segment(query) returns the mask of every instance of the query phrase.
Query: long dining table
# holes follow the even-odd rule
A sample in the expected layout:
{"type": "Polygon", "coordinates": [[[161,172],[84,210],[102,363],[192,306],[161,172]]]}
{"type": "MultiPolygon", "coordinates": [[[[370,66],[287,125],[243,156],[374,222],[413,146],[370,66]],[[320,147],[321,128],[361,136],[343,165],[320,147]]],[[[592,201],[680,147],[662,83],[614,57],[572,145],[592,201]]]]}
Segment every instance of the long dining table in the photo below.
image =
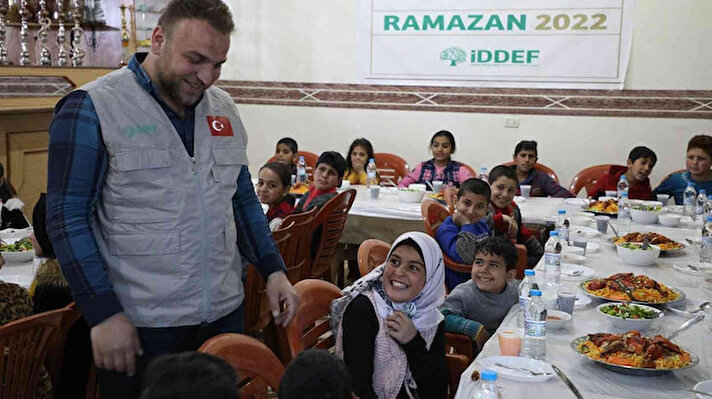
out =
{"type": "MultiPolygon", "coordinates": [[[[605,368],[571,349],[570,344],[575,338],[598,332],[626,332],[613,326],[595,307],[604,301],[594,298],[589,305],[574,310],[572,320],[562,329],[547,329],[547,360],[561,369],[581,393],[584,398],[694,398],[694,394],[684,391],[701,381],[712,379],[712,310],[706,309],[706,318],[674,339],[676,343],[699,357],[699,364],[692,368],[672,372],[659,376],[639,376],[623,374],[605,368]]],[[[629,232],[656,232],[688,246],[680,251],[661,255],[653,266],[642,267],[624,264],[618,257],[615,247],[607,240],[614,236],[610,228],[607,235],[589,238],[589,242],[598,244],[600,248],[597,253],[587,253],[582,264],[594,270],[596,277],[602,278],[616,273],[627,272],[646,275],[664,284],[678,289],[686,294],[686,299],[674,306],[678,308],[691,309],[704,301],[712,300],[712,274],[702,274],[686,269],[686,265],[699,260],[699,248],[687,242],[699,240],[701,225],[687,224],[677,227],[666,227],[659,225],[642,225],[634,223],[630,227],[629,232]],[[674,264],[681,265],[685,272],[675,269],[674,264]]],[[[543,382],[521,382],[502,377],[497,380],[505,398],[574,398],[573,392],[555,375],[543,382]]],[[[498,339],[495,333],[487,342],[472,364],[463,372],[455,398],[465,399],[475,383],[471,377],[474,371],[483,369],[482,361],[488,357],[501,355],[498,339]]],[[[654,321],[650,328],[641,332],[646,336],[661,335],[665,336],[690,318],[666,309],[664,317],[654,321]]],[[[518,308],[515,304],[497,330],[516,328],[518,308]]],[[[580,281],[568,280],[566,276],[562,280],[562,289],[582,292],[579,287],[580,281]]],[[[535,268],[538,281],[543,282],[542,261],[535,268]]]]}

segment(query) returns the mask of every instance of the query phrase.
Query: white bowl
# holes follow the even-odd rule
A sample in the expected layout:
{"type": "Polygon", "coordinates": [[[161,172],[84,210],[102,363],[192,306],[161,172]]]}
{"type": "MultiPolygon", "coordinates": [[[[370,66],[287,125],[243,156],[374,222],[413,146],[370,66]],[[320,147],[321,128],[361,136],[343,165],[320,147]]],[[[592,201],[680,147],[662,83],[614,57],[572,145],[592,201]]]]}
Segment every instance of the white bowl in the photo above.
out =
{"type": "Polygon", "coordinates": [[[616,327],[627,331],[632,330],[645,330],[656,320],[664,315],[664,313],[658,309],[649,306],[638,304],[631,304],[631,306],[636,306],[656,313],[657,317],[650,319],[625,319],[620,317],[607,314],[602,311],[602,308],[611,305],[623,305],[623,303],[617,302],[606,302],[608,303],[603,303],[597,306],[597,313],[603,316],[616,327]]]}
{"type": "Polygon", "coordinates": [[[585,252],[584,248],[573,246],[567,246],[562,249],[562,255],[573,255],[584,256],[584,252],[585,252]]]}
{"type": "Polygon", "coordinates": [[[421,203],[425,194],[425,191],[416,191],[400,189],[398,192],[398,198],[400,202],[407,203],[421,203]]]}
{"type": "Polygon", "coordinates": [[[427,187],[425,184],[415,183],[411,184],[409,184],[408,188],[412,190],[423,191],[423,192],[426,191],[427,187]]]}
{"type": "Polygon", "coordinates": [[[681,205],[669,205],[664,208],[670,212],[681,215],[684,213],[684,207],[681,205]]]}
{"type": "Polygon", "coordinates": [[[648,211],[637,209],[631,209],[630,212],[632,220],[637,223],[644,224],[656,224],[660,211],[648,211]]]}
{"type": "Polygon", "coordinates": [[[567,325],[571,321],[572,317],[569,313],[557,310],[547,310],[546,329],[558,329],[563,327],[567,325]],[[558,319],[550,319],[550,317],[555,317],[558,319]]]}
{"type": "MultiPolygon", "coordinates": [[[[712,394],[712,380],[708,380],[697,383],[694,387],[694,390],[705,393],[712,394]]],[[[697,399],[709,399],[709,396],[699,395],[701,394],[696,394],[697,399]]]]}
{"type": "Polygon", "coordinates": [[[35,250],[27,250],[29,251],[13,252],[9,252],[3,251],[2,256],[6,262],[11,263],[20,263],[32,261],[35,254],[35,250]]]}
{"type": "Polygon", "coordinates": [[[636,266],[649,266],[655,264],[660,253],[660,248],[654,245],[650,245],[650,248],[646,250],[638,249],[630,249],[623,246],[624,245],[632,245],[642,248],[642,244],[636,243],[624,243],[616,245],[616,249],[619,257],[624,263],[636,266]]]}
{"type": "Polygon", "coordinates": [[[679,224],[682,217],[680,215],[668,213],[666,213],[658,215],[658,220],[661,225],[670,227],[674,227],[678,225],[679,224]]]}
{"type": "Polygon", "coordinates": [[[588,227],[590,226],[593,219],[592,217],[579,215],[576,215],[571,217],[571,221],[573,225],[583,226],[588,227]]]}

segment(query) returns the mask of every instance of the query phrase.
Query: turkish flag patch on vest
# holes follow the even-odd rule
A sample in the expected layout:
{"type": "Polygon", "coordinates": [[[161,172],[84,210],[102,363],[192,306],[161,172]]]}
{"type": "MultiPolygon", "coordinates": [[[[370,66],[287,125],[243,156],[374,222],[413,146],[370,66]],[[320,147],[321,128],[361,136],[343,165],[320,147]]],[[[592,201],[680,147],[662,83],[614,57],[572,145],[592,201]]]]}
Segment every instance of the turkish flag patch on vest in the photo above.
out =
{"type": "Polygon", "coordinates": [[[207,118],[208,125],[211,132],[211,136],[233,136],[233,132],[231,124],[229,118],[221,116],[212,116],[208,115],[207,118]]]}

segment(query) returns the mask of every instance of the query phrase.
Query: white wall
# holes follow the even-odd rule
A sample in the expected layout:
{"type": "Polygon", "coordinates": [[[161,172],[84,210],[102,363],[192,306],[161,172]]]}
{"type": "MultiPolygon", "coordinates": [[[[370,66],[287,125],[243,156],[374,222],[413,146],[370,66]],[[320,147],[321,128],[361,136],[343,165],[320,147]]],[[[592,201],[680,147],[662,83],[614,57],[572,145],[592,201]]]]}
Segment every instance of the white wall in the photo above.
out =
{"type": "MultiPolygon", "coordinates": [[[[712,120],[658,119],[599,117],[574,117],[521,115],[519,129],[504,129],[505,115],[273,106],[238,104],[250,139],[249,153],[253,173],[273,152],[276,140],[287,135],[295,137],[303,149],[315,152],[334,150],[345,152],[353,138],[365,136],[371,140],[377,152],[395,152],[406,158],[411,165],[428,158],[427,145],[430,137],[436,130],[447,129],[454,133],[458,142],[457,158],[478,169],[481,165],[492,166],[510,159],[515,144],[522,139],[534,139],[540,142],[540,161],[556,170],[563,184],[567,187],[577,170],[599,163],[624,163],[630,148],[644,143],[657,152],[659,160],[650,179],[654,187],[666,173],[684,167],[684,154],[687,140],[696,133],[712,133],[712,120]]],[[[298,2],[227,0],[238,22],[228,61],[223,69],[222,79],[247,80],[346,83],[357,83],[360,69],[357,51],[356,25],[358,1],[331,1],[303,0],[298,2]]],[[[637,0],[636,5],[634,40],[626,85],[626,89],[712,90],[712,55],[708,42],[712,32],[707,16],[712,14],[712,0],[637,0]]]]}

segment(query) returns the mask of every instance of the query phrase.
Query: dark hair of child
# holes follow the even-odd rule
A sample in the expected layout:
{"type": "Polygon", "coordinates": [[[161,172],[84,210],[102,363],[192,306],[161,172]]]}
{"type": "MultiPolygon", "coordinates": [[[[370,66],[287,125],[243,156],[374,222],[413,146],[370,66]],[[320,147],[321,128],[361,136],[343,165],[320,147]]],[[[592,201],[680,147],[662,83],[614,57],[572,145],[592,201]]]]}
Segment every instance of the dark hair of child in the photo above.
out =
{"type": "Polygon", "coordinates": [[[335,151],[326,151],[321,154],[318,159],[316,164],[317,168],[320,163],[324,163],[334,168],[340,178],[344,175],[347,165],[346,161],[341,154],[335,151]]]}
{"type": "Polygon", "coordinates": [[[489,201],[491,194],[491,189],[488,183],[478,178],[470,178],[461,183],[457,195],[458,200],[462,196],[468,193],[472,193],[476,195],[481,195],[485,197],[489,201]]]}
{"type": "Polygon", "coordinates": [[[291,149],[294,154],[297,154],[298,150],[298,146],[297,142],[293,139],[289,137],[284,137],[277,142],[277,145],[282,144],[286,145],[287,146],[291,149]]]}
{"type": "Polygon", "coordinates": [[[537,156],[538,158],[537,142],[532,140],[523,140],[525,141],[521,141],[515,146],[514,156],[516,156],[519,152],[524,151],[534,151],[536,157],[537,156]]]}
{"type": "Polygon", "coordinates": [[[649,158],[654,166],[657,161],[657,157],[654,151],[653,151],[647,147],[643,146],[638,146],[633,148],[629,154],[628,158],[631,162],[635,162],[638,158],[649,158]]]}
{"type": "Polygon", "coordinates": [[[276,174],[279,178],[284,187],[291,187],[291,170],[290,166],[280,162],[276,162],[271,162],[266,164],[260,168],[260,171],[265,168],[269,169],[276,174]]]}
{"type": "Polygon", "coordinates": [[[289,363],[281,379],[278,396],[279,399],[352,399],[352,389],[350,376],[343,360],[324,350],[310,349],[301,352],[289,363]]]}
{"type": "Polygon", "coordinates": [[[365,138],[356,138],[352,143],[349,148],[346,158],[347,166],[347,170],[351,170],[353,167],[351,161],[351,154],[355,147],[359,146],[365,148],[367,155],[367,162],[374,157],[374,152],[373,147],[369,140],[365,138]]]}
{"type": "Polygon", "coordinates": [[[456,149],[456,144],[455,139],[452,133],[446,130],[442,130],[437,132],[432,136],[430,143],[431,147],[437,137],[446,137],[450,143],[451,145],[451,153],[454,154],[456,149]]]}
{"type": "Polygon", "coordinates": [[[692,137],[688,143],[687,151],[690,151],[691,149],[698,148],[706,152],[708,156],[712,157],[712,136],[706,135],[697,135],[692,137]]]}
{"type": "Polygon", "coordinates": [[[479,243],[476,249],[475,255],[482,253],[502,257],[506,264],[506,270],[510,270],[515,269],[518,259],[518,253],[516,248],[510,240],[503,236],[497,236],[493,237],[490,237],[479,243]]]}
{"type": "Polygon", "coordinates": [[[516,173],[516,166],[499,165],[492,169],[488,176],[489,183],[492,184],[498,179],[503,176],[512,180],[518,183],[518,179],[516,173]]]}
{"type": "Polygon", "coordinates": [[[236,372],[227,362],[217,357],[205,353],[193,352],[185,352],[183,353],[162,355],[155,358],[148,365],[144,378],[141,399],[189,399],[196,398],[233,399],[239,396],[236,372]]]}

